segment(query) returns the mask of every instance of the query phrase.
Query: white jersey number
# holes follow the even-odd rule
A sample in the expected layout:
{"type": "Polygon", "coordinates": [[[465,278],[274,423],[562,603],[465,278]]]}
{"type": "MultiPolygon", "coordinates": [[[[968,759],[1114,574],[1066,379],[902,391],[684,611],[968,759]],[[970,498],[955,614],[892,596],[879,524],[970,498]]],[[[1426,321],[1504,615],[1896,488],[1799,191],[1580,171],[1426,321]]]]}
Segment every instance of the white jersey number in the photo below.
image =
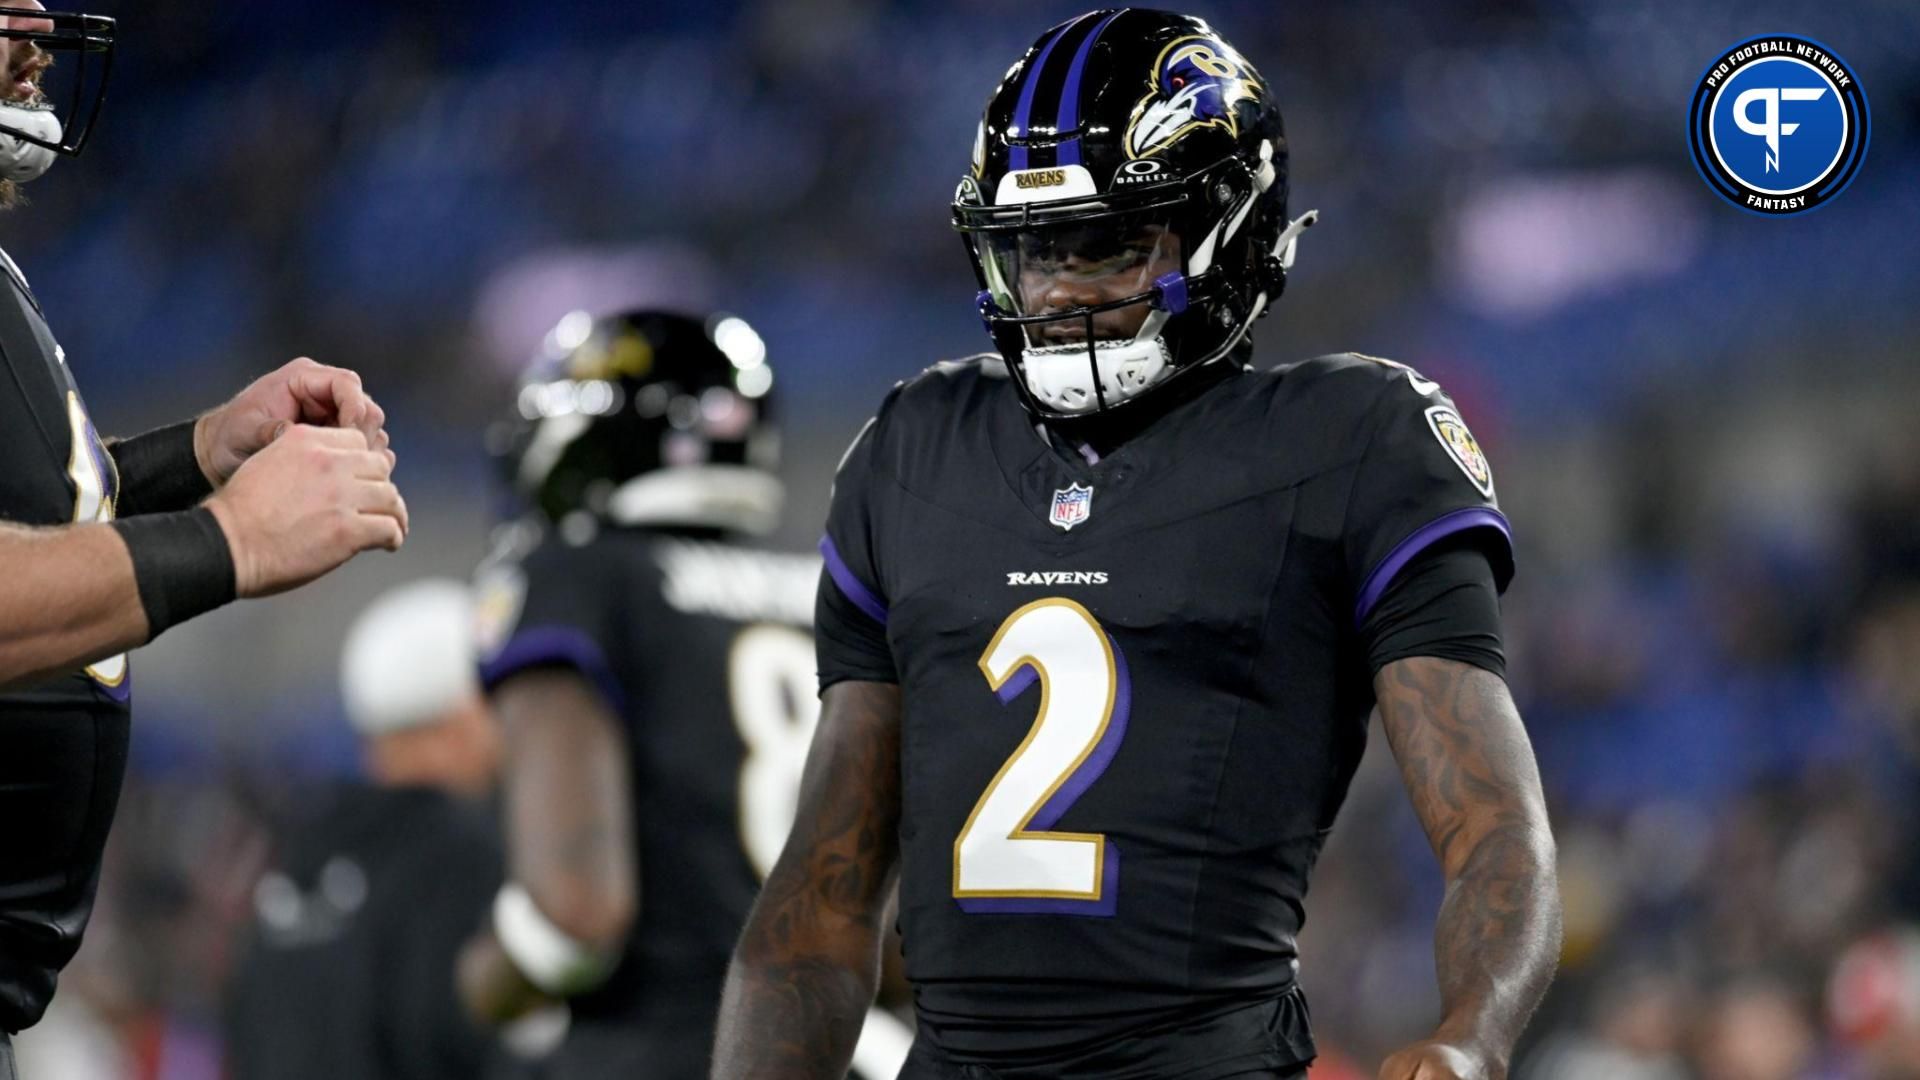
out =
{"type": "MultiPolygon", "coordinates": [[[[70,459],[67,474],[74,486],[76,495],[72,521],[78,523],[111,521],[115,515],[115,507],[101,463],[109,459],[76,392],[70,390],[67,395],[67,409],[71,435],[70,459]]],[[[126,678],[127,656],[122,653],[89,665],[84,671],[88,676],[107,686],[117,686],[126,678]]]]}
{"type": "Polygon", "coordinates": [[[761,623],[744,629],[734,641],[729,658],[729,688],[735,722],[747,750],[739,785],[741,838],[748,858],[762,879],[769,873],[793,825],[803,765],[819,716],[813,641],[806,633],[790,627],[761,623]]]}
{"type": "Polygon", "coordinates": [[[1123,659],[1093,616],[1080,603],[1053,597],[1022,606],[1004,621],[978,663],[1000,700],[1010,703],[1038,681],[1042,699],[1030,731],[980,796],[953,846],[953,894],[965,911],[1111,914],[1118,856],[1103,834],[1054,831],[1052,826],[1109,765],[1125,732],[1130,692],[1123,659]]]}

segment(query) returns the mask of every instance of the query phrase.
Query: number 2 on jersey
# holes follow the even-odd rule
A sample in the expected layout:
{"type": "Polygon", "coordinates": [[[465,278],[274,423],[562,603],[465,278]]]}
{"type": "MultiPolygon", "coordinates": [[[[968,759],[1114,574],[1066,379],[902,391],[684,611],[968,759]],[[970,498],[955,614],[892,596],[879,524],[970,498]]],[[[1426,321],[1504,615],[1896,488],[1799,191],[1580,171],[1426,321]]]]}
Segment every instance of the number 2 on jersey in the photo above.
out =
{"type": "Polygon", "coordinates": [[[1053,831],[1052,827],[1109,766],[1126,732],[1131,694],[1124,657],[1090,613],[1080,603],[1053,597],[1020,607],[1004,621],[979,661],[980,669],[1002,703],[1011,703],[1037,681],[1042,689],[1038,713],[1026,736],[985,789],[953,844],[953,896],[966,912],[1113,915],[1120,853],[1103,834],[1053,831]]]}

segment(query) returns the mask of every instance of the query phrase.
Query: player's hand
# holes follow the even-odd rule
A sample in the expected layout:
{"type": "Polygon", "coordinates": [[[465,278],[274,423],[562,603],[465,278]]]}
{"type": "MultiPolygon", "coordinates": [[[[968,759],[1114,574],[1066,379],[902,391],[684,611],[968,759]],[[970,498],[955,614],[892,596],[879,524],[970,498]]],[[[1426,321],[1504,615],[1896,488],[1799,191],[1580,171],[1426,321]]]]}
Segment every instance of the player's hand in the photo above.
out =
{"type": "Polygon", "coordinates": [[[1436,1039],[1429,1039],[1401,1049],[1385,1060],[1378,1074],[1379,1080],[1505,1080],[1506,1070],[1461,1045],[1436,1039]]]}
{"type": "Polygon", "coordinates": [[[199,418],[194,428],[194,453],[203,473],[216,488],[227,482],[244,461],[267,446],[282,423],[292,422],[359,431],[368,449],[389,454],[384,412],[363,389],[359,375],[350,370],[324,365],[303,356],[260,378],[227,403],[199,418]]]}
{"type": "Polygon", "coordinates": [[[358,553],[375,548],[398,550],[409,527],[405,503],[390,479],[392,460],[390,452],[369,450],[361,431],[282,422],[280,435],[238,467],[228,484],[206,502],[227,536],[235,567],[237,595],[244,598],[269,595],[303,585],[340,565],[358,553]]]}

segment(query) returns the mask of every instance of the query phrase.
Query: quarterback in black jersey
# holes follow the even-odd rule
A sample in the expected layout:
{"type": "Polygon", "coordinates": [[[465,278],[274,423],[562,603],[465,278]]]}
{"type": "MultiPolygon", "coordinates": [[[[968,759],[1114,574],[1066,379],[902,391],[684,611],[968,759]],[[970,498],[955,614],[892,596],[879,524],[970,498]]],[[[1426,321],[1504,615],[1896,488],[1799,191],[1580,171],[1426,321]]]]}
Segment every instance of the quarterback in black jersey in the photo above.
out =
{"type": "Polygon", "coordinates": [[[901,928],[919,1024],[905,1079],[1298,1077],[1315,1054],[1296,954],[1310,872],[1360,759],[1374,707],[1448,881],[1435,947],[1444,1013],[1431,1035],[1383,1064],[1386,1080],[1503,1077],[1518,1033],[1551,977],[1560,929],[1552,843],[1530,746],[1504,683],[1497,596],[1512,574],[1510,537],[1485,456],[1441,388],[1404,365],[1348,354],[1254,372],[1248,329],[1281,293],[1299,235],[1314,217],[1287,218],[1287,145],[1269,84],[1204,21],[1162,12],[1105,9],[1054,26],[1011,69],[989,103],[952,211],[976,267],[993,355],[936,367],[894,389],[840,464],[829,516],[816,617],[824,711],[806,769],[798,821],[737,948],[716,1042],[715,1079],[837,1077],[870,991],[883,897],[898,876],[901,928]]]}
{"type": "MultiPolygon", "coordinates": [[[[126,653],[174,624],[236,598],[281,592],[321,576],[362,550],[399,547],[406,528],[406,508],[389,478],[393,462],[382,413],[352,372],[299,359],[258,380],[229,402],[197,418],[127,440],[103,440],[94,427],[64,355],[18,265],[0,252],[0,575],[0,835],[0,1079],[13,1078],[9,1035],[38,1022],[86,927],[127,753],[132,684],[126,653]]],[[[17,185],[38,178],[60,154],[78,154],[97,111],[105,82],[86,78],[114,48],[114,22],[97,16],[43,12],[35,0],[0,9],[0,206],[14,205],[17,185]],[[77,56],[73,125],[64,124],[37,85],[50,63],[48,49],[77,56]]]]}
{"type": "MultiPolygon", "coordinates": [[[[475,1016],[496,1023],[564,998],[572,1018],[563,1044],[539,1069],[545,1079],[704,1076],[727,959],[751,903],[791,824],[800,768],[818,714],[810,623],[820,558],[761,550],[740,541],[775,528],[783,492],[771,470],[776,440],[768,417],[772,376],[763,341],[742,318],[633,311],[595,320],[571,315],[558,326],[521,387],[512,415],[489,435],[526,514],[504,530],[499,550],[478,573],[483,680],[505,732],[506,838],[511,878],[460,965],[461,990],[475,1016]]],[[[892,1080],[910,1039],[894,1020],[878,1017],[856,1062],[858,1076],[892,1080]]]]}

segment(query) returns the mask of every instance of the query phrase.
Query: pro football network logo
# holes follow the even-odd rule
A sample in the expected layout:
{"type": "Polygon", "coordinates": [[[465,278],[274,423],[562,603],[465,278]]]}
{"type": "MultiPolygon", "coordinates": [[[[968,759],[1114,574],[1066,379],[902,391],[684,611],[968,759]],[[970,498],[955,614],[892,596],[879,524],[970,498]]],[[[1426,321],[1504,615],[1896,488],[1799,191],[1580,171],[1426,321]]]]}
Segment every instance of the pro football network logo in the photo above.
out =
{"type": "Polygon", "coordinates": [[[1846,188],[1864,162],[1870,134],[1868,102],[1856,74],[1843,60],[1817,41],[1793,35],[1768,35],[1739,42],[1714,59],[1700,79],[1690,110],[1690,144],[1695,163],[1704,180],[1722,197],[1751,213],[1779,216],[1798,214],[1825,204],[1846,188]]]}
{"type": "Polygon", "coordinates": [[[1068,531],[1089,519],[1091,499],[1093,494],[1093,487],[1073,483],[1067,489],[1057,489],[1053,495],[1049,519],[1052,524],[1068,531]]]}

